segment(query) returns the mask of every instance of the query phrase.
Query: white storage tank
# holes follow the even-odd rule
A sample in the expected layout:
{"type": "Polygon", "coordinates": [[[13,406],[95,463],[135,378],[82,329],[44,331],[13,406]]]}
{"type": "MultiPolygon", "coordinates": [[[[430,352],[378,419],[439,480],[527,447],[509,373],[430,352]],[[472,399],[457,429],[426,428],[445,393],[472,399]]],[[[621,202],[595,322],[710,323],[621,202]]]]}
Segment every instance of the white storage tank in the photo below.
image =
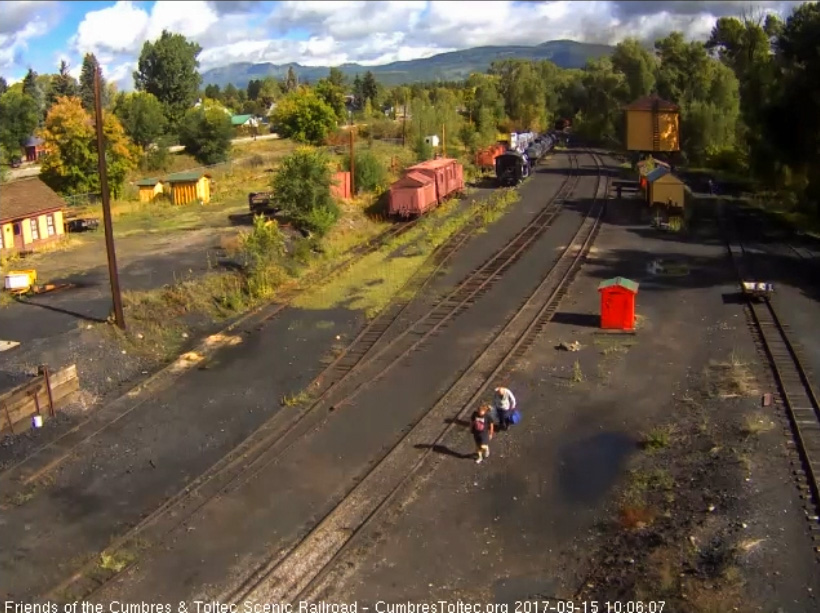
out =
{"type": "Polygon", "coordinates": [[[427,144],[433,147],[438,147],[439,145],[439,137],[436,135],[429,135],[431,136],[426,136],[424,140],[426,144],[427,144]]]}

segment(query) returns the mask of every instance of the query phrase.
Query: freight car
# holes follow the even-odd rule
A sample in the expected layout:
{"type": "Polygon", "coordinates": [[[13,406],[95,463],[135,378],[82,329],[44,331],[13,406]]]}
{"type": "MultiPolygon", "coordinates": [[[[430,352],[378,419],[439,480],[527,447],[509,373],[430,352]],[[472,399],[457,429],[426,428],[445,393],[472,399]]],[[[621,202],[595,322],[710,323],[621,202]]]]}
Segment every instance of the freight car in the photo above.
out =
{"type": "Polygon", "coordinates": [[[530,175],[530,163],[526,154],[514,150],[510,150],[499,156],[495,159],[496,169],[496,176],[500,186],[514,186],[530,175]]]}
{"type": "Polygon", "coordinates": [[[463,173],[463,166],[454,159],[450,158],[439,158],[421,163],[407,168],[403,177],[391,185],[389,195],[388,214],[405,218],[422,215],[442,202],[447,198],[463,191],[464,186],[463,173]]]}
{"type": "Polygon", "coordinates": [[[475,162],[476,166],[483,170],[486,169],[492,170],[495,165],[495,160],[497,156],[503,153],[507,150],[506,144],[497,143],[480,151],[476,155],[475,162]]]}

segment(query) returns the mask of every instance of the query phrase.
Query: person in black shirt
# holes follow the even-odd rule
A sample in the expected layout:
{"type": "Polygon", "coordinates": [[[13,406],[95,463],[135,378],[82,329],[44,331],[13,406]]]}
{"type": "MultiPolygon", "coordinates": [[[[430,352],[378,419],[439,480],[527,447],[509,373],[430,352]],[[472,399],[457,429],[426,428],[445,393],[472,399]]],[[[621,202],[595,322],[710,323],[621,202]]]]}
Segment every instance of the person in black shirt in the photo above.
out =
{"type": "Polygon", "coordinates": [[[471,415],[471,429],[477,449],[476,463],[480,463],[490,455],[489,447],[489,443],[493,436],[494,432],[494,424],[489,413],[490,408],[488,404],[483,404],[471,415]]]}

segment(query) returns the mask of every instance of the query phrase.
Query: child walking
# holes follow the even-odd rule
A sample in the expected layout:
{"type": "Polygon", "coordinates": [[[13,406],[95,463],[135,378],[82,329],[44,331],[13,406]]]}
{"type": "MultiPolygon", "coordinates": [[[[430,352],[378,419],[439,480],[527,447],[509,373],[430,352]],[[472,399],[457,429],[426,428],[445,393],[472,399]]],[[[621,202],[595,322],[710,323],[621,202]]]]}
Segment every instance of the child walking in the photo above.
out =
{"type": "Polygon", "coordinates": [[[476,463],[480,463],[490,456],[489,443],[493,436],[494,432],[494,424],[489,414],[490,406],[487,404],[483,404],[472,414],[471,421],[471,429],[477,449],[476,463]]]}

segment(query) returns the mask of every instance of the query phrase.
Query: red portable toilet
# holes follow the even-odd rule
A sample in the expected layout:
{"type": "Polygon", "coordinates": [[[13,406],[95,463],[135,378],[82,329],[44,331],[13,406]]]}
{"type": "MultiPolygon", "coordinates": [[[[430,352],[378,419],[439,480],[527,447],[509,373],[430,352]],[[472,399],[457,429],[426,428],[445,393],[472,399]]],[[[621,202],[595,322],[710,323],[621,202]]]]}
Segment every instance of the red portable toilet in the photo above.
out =
{"type": "Polygon", "coordinates": [[[638,292],[639,284],[623,277],[617,277],[600,283],[598,288],[601,298],[601,329],[634,330],[635,324],[635,297],[638,292]]]}

